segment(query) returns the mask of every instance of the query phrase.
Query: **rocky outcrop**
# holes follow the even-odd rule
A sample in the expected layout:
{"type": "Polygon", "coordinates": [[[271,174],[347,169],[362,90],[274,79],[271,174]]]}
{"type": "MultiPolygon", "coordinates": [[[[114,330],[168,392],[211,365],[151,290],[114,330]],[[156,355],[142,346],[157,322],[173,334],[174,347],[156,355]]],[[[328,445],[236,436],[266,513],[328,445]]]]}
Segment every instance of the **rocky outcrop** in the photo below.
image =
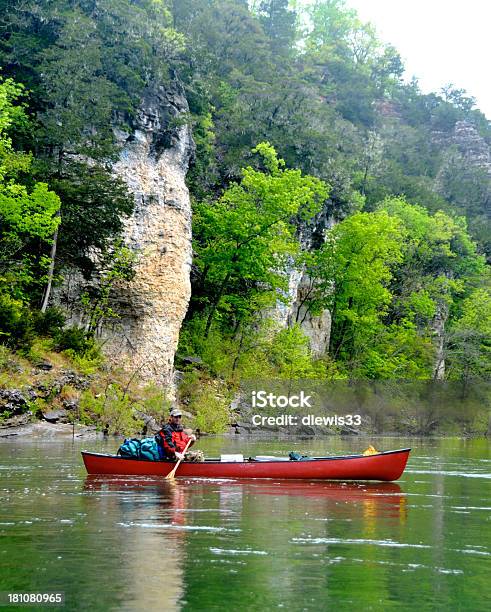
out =
{"type": "Polygon", "coordinates": [[[476,128],[473,124],[467,121],[460,121],[456,123],[454,130],[453,140],[459,149],[465,160],[469,164],[486,170],[491,178],[491,149],[485,140],[481,137],[476,128]]]}
{"type": "Polygon", "coordinates": [[[434,182],[434,190],[445,197],[447,196],[445,185],[449,175],[454,175],[456,171],[460,177],[464,178],[477,169],[484,172],[491,180],[491,148],[472,123],[468,121],[458,121],[455,125],[453,132],[449,135],[438,132],[433,133],[433,141],[444,150],[442,162],[434,182]]]}
{"type": "Polygon", "coordinates": [[[137,254],[136,274],[132,281],[120,286],[116,298],[120,317],[111,329],[104,329],[105,351],[123,361],[143,378],[167,386],[172,384],[174,355],[177,347],[179,331],[187,309],[191,293],[190,276],[192,254],[191,243],[191,205],[185,179],[193,149],[191,130],[187,123],[179,125],[180,116],[188,111],[187,101],[178,85],[146,94],[134,131],[124,143],[119,160],[113,169],[127,184],[135,196],[135,210],[125,227],[125,241],[137,254]]]}
{"type": "Polygon", "coordinates": [[[308,338],[311,352],[314,357],[320,357],[328,352],[330,339],[332,318],[331,320],[331,312],[327,309],[323,310],[319,315],[313,315],[309,310],[302,298],[305,290],[302,284],[298,287],[297,300],[294,302],[290,318],[293,323],[298,323],[306,337],[308,338]]]}
{"type": "MultiPolygon", "coordinates": [[[[326,309],[316,316],[309,310],[309,295],[312,289],[312,281],[304,270],[298,269],[292,266],[288,272],[288,289],[285,296],[287,301],[278,300],[274,309],[265,312],[265,316],[271,318],[281,327],[288,327],[297,324],[308,339],[311,352],[314,357],[319,357],[327,353],[329,346],[331,330],[331,313],[326,309]]],[[[334,222],[327,211],[323,211],[312,221],[299,229],[299,239],[302,249],[306,251],[319,247],[324,238],[325,231],[333,226],[334,222]]]]}
{"type": "MultiPolygon", "coordinates": [[[[131,133],[116,130],[116,135],[121,145],[119,160],[114,164],[114,173],[125,181],[135,198],[134,212],[125,224],[124,241],[136,254],[135,274],[133,280],[120,283],[112,293],[113,309],[119,317],[105,324],[98,330],[106,355],[140,379],[172,389],[174,355],[177,347],[179,331],[187,309],[191,291],[190,276],[192,254],[191,239],[191,205],[185,178],[194,148],[191,130],[184,116],[189,110],[182,88],[178,82],[174,82],[147,92],[143,98],[139,114],[133,121],[131,133]]],[[[82,280],[72,279],[70,288],[64,287],[63,304],[76,304],[82,280]]],[[[85,324],[83,313],[75,306],[70,306],[72,323],[85,324]]]]}
{"type": "Polygon", "coordinates": [[[17,415],[27,411],[29,404],[29,399],[20,389],[0,389],[0,415],[7,413],[10,415],[17,415]]]}
{"type": "Polygon", "coordinates": [[[48,362],[44,362],[37,365],[28,372],[22,371],[31,379],[31,384],[18,388],[0,388],[0,437],[2,437],[2,432],[9,431],[13,428],[24,426],[39,418],[52,423],[62,423],[73,422],[80,417],[79,408],[79,399],[81,392],[89,388],[90,382],[90,377],[84,376],[68,369],[58,369],[53,373],[53,366],[48,362]],[[39,406],[47,406],[42,411],[39,406]],[[67,392],[70,388],[71,395],[67,392]]]}

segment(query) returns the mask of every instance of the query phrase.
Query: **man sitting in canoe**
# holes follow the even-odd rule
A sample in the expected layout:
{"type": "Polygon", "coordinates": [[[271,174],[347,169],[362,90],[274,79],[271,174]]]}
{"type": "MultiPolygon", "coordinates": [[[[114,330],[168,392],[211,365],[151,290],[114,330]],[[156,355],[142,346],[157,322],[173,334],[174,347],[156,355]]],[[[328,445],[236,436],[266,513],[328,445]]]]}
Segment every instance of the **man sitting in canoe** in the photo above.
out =
{"type": "Polygon", "coordinates": [[[191,439],[191,447],[197,439],[193,434],[189,435],[184,431],[182,424],[182,413],[178,408],[174,408],[170,413],[169,420],[160,431],[155,435],[159,451],[160,458],[165,459],[178,460],[183,458],[183,454],[187,444],[191,439]]]}

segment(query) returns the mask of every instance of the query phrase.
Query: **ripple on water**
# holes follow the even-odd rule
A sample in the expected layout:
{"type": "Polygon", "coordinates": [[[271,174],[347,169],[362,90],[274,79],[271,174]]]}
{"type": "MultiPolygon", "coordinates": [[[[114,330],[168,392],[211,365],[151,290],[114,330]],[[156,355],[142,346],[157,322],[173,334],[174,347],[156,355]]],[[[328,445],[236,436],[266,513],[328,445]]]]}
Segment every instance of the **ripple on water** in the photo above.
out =
{"type": "Polygon", "coordinates": [[[210,547],[209,549],[212,553],[220,555],[224,554],[237,555],[269,555],[266,551],[246,549],[225,549],[210,547]]]}
{"type": "MultiPolygon", "coordinates": [[[[369,564],[390,566],[396,568],[401,568],[401,571],[407,572],[421,569],[434,571],[438,573],[459,575],[464,574],[463,570],[429,566],[424,564],[416,563],[408,563],[406,564],[390,561],[371,559],[369,564]]],[[[329,559],[329,564],[330,564],[342,561],[346,561],[350,563],[359,563],[366,564],[366,559],[339,557],[340,556],[329,559]]]]}
{"type": "Polygon", "coordinates": [[[487,473],[472,473],[456,471],[448,471],[440,470],[436,471],[432,470],[422,470],[406,469],[406,473],[413,474],[427,474],[436,475],[455,476],[469,478],[476,478],[491,479],[491,474],[487,473]]]}
{"type": "Polygon", "coordinates": [[[491,553],[486,551],[470,549],[461,549],[455,551],[458,552],[466,554],[473,554],[483,556],[491,557],[491,553]]]}
{"type": "Polygon", "coordinates": [[[471,506],[451,506],[452,509],[461,510],[485,510],[490,511],[491,509],[491,507],[471,506]]]}
{"type": "Polygon", "coordinates": [[[333,538],[292,538],[290,542],[297,544],[349,544],[372,545],[384,547],[411,548],[419,548],[428,549],[432,547],[424,544],[416,544],[396,542],[392,540],[355,539],[333,538]]]}
{"type": "Polygon", "coordinates": [[[243,531],[240,529],[234,529],[223,527],[192,525],[181,525],[157,523],[140,523],[131,521],[127,523],[121,522],[115,523],[118,525],[127,528],[133,527],[148,528],[170,529],[174,530],[193,531],[220,532],[233,532],[235,533],[243,531]]]}

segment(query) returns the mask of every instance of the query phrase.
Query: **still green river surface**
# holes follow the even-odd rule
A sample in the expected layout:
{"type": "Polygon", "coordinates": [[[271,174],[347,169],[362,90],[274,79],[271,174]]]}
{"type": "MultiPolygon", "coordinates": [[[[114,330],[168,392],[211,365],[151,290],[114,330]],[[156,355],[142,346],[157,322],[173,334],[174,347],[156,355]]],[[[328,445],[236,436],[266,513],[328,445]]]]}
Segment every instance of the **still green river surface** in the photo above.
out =
{"type": "Polygon", "coordinates": [[[350,483],[176,479],[175,483],[146,478],[87,477],[79,450],[115,452],[119,441],[22,439],[15,437],[0,440],[0,591],[32,592],[64,591],[64,610],[355,610],[478,610],[491,609],[491,446],[489,440],[324,438],[311,441],[253,441],[225,438],[203,438],[197,445],[209,456],[230,453],[283,455],[291,450],[317,455],[360,452],[372,441],[380,450],[413,447],[407,469],[398,483],[350,483]]]}

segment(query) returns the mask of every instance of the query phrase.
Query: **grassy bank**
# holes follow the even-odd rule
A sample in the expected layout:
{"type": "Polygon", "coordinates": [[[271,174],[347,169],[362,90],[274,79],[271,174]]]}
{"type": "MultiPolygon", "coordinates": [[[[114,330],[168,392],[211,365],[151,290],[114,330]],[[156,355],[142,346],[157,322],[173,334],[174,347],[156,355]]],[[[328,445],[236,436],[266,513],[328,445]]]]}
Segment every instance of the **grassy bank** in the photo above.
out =
{"type": "Polygon", "coordinates": [[[0,426],[23,424],[33,420],[42,419],[53,422],[74,422],[87,425],[95,425],[102,431],[112,434],[128,434],[143,433],[154,424],[159,424],[168,414],[170,403],[162,390],[153,385],[143,385],[130,374],[105,360],[96,344],[81,353],[73,349],[57,350],[55,340],[48,338],[37,338],[27,351],[14,351],[0,345],[0,426]]]}

